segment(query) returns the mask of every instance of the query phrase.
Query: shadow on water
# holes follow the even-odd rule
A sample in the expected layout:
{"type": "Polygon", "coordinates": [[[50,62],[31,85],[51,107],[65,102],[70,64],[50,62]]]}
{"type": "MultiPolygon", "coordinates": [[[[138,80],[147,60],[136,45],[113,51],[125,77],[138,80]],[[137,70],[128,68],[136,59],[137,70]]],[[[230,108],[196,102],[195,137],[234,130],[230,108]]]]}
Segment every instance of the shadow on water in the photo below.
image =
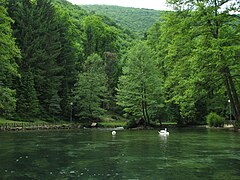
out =
{"type": "Polygon", "coordinates": [[[119,130],[115,136],[111,135],[111,130],[75,130],[31,132],[10,132],[0,133],[1,144],[0,149],[0,176],[4,179],[104,179],[180,179],[184,178],[195,179],[217,179],[226,177],[228,179],[239,179],[240,155],[240,135],[237,133],[204,129],[184,129],[169,129],[170,136],[162,136],[155,130],[141,130],[135,131],[123,130],[119,130]]]}

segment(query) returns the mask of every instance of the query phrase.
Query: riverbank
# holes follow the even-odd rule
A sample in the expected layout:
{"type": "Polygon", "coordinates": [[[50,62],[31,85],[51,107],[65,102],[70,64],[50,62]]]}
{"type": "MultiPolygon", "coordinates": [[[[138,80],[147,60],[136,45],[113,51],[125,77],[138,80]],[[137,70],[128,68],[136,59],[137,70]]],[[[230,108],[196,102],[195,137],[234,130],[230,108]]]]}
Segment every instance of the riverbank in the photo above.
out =
{"type": "MultiPolygon", "coordinates": [[[[140,126],[133,128],[128,128],[127,125],[127,121],[112,121],[92,122],[79,123],[77,122],[66,122],[64,121],[51,123],[43,121],[30,122],[16,121],[8,120],[1,118],[0,119],[0,131],[19,131],[38,130],[65,129],[71,129],[92,128],[112,128],[123,127],[126,129],[134,130],[149,129],[173,128],[179,128],[179,126],[175,123],[169,122],[165,122],[160,125],[156,124],[148,127],[140,126]]],[[[224,127],[210,127],[205,125],[197,126],[192,126],[195,127],[200,127],[219,130],[227,130],[231,131],[240,132],[240,129],[236,129],[233,125],[225,124],[224,127]]]]}
{"type": "Polygon", "coordinates": [[[165,123],[160,126],[154,125],[145,127],[141,126],[134,128],[129,128],[127,127],[127,123],[126,121],[122,122],[118,121],[114,122],[96,122],[98,123],[92,122],[80,123],[72,122],[74,123],[69,122],[61,123],[57,123],[37,122],[25,122],[5,121],[4,123],[0,121],[0,131],[18,131],[37,130],[42,130],[61,129],[72,129],[99,128],[103,128],[107,129],[110,128],[112,129],[121,127],[121,128],[133,130],[151,129],[168,128],[176,128],[177,126],[176,124],[170,123],[165,123]]]}
{"type": "Polygon", "coordinates": [[[233,126],[233,125],[226,124],[222,127],[214,127],[206,126],[206,128],[218,130],[232,131],[239,132],[240,134],[240,129],[233,126]]]}
{"type": "Polygon", "coordinates": [[[117,121],[99,122],[80,122],[82,123],[76,122],[70,122],[66,121],[56,122],[51,122],[51,123],[43,121],[30,122],[18,121],[8,120],[1,118],[0,121],[0,131],[18,131],[37,130],[42,130],[61,129],[72,129],[91,128],[111,128],[122,127],[126,127],[127,123],[126,121],[117,121]]]}
{"type": "Polygon", "coordinates": [[[81,128],[81,125],[79,124],[58,124],[40,123],[3,123],[5,124],[0,124],[0,131],[18,131],[35,130],[41,130],[58,129],[66,129],[81,128]]]}
{"type": "Polygon", "coordinates": [[[103,117],[103,121],[96,122],[84,121],[86,122],[66,121],[55,120],[49,121],[45,121],[37,119],[32,119],[28,121],[20,120],[18,121],[14,120],[10,120],[0,116],[0,131],[19,131],[36,130],[40,130],[61,129],[70,129],[91,128],[99,128],[97,127],[106,128],[125,127],[127,123],[127,121],[120,118],[117,119],[119,120],[113,120],[109,118],[110,114],[109,116],[103,117]]]}

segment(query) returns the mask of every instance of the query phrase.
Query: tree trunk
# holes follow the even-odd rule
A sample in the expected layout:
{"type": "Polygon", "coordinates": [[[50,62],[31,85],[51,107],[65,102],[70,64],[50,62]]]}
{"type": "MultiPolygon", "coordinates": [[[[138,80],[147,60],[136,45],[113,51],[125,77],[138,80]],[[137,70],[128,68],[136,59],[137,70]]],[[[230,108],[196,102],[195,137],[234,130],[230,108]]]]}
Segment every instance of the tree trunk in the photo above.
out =
{"type": "Polygon", "coordinates": [[[144,100],[145,112],[147,120],[148,125],[150,125],[150,120],[147,107],[146,92],[144,95],[144,100]]]}
{"type": "Polygon", "coordinates": [[[145,127],[146,125],[147,117],[146,116],[145,109],[144,96],[143,94],[142,97],[142,103],[141,101],[142,105],[142,110],[144,121],[145,127]]]}
{"type": "Polygon", "coordinates": [[[148,125],[150,124],[150,121],[147,109],[147,105],[146,94],[146,89],[147,88],[143,87],[142,101],[142,105],[144,110],[143,112],[144,114],[145,124],[148,125]]]}
{"type": "Polygon", "coordinates": [[[238,121],[240,121],[240,105],[238,97],[234,83],[232,79],[232,77],[230,73],[230,71],[228,67],[225,67],[223,70],[224,75],[224,79],[227,92],[227,93],[229,97],[230,103],[233,110],[235,119],[238,121]]]}

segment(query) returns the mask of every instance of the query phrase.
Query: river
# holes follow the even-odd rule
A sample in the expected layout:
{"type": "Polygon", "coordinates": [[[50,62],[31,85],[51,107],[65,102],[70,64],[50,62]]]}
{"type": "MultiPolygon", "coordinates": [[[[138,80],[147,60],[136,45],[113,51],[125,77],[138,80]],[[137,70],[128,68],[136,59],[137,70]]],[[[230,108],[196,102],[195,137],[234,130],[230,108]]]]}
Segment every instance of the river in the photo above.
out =
{"type": "Polygon", "coordinates": [[[157,130],[119,130],[115,136],[112,135],[110,130],[91,129],[69,130],[4,132],[0,132],[0,179],[59,179],[163,179],[187,179],[191,180],[198,179],[240,179],[240,134],[234,132],[201,128],[185,128],[181,129],[169,129],[170,136],[160,136],[157,130]]]}

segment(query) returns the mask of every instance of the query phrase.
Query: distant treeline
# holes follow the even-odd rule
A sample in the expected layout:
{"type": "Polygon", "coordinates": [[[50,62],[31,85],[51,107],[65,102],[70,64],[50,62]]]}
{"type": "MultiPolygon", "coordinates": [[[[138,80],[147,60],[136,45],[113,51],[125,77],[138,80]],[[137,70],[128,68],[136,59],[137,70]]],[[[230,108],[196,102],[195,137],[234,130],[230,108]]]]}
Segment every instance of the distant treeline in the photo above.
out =
{"type": "Polygon", "coordinates": [[[165,13],[165,11],[154,10],[152,9],[134,8],[117,6],[103,5],[82,5],[81,7],[91,13],[94,13],[102,15],[109,17],[115,21],[115,22],[123,27],[128,29],[139,36],[143,37],[144,35],[151,26],[158,21],[161,15],[165,13]]]}

